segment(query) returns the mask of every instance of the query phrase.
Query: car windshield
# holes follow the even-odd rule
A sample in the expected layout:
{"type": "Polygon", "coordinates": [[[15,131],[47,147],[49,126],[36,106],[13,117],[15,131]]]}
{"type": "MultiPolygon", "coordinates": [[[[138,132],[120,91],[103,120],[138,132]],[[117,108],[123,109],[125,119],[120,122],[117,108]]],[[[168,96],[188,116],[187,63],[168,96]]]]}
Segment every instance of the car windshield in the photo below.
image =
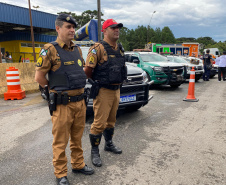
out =
{"type": "Polygon", "coordinates": [[[187,61],[182,58],[178,57],[169,56],[168,58],[167,56],[168,60],[170,60],[171,62],[182,63],[189,63],[187,61]]]}
{"type": "Polygon", "coordinates": [[[161,55],[157,54],[144,53],[143,55],[143,53],[139,55],[141,56],[141,57],[144,62],[167,62],[168,61],[167,58],[161,55]]]}

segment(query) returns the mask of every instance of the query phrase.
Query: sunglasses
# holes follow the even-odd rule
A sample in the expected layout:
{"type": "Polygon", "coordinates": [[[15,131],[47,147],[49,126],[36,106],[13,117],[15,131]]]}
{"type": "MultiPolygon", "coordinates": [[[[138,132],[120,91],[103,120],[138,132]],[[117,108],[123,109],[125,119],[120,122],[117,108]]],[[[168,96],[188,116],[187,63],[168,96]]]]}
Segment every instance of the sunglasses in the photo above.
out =
{"type": "Polygon", "coordinates": [[[109,27],[113,30],[118,29],[121,29],[118,27],[109,27]]]}

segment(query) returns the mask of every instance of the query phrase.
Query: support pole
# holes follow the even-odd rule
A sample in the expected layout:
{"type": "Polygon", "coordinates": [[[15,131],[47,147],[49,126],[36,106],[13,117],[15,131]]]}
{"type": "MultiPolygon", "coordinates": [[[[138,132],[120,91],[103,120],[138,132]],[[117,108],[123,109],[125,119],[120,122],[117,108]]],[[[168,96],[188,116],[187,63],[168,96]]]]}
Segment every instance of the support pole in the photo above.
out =
{"type": "Polygon", "coordinates": [[[32,44],[33,50],[34,62],[36,62],[35,46],[34,41],[34,35],[33,31],[32,20],[31,9],[30,0],[28,0],[29,6],[29,10],[30,20],[31,34],[32,44]]]}
{"type": "MultiPolygon", "coordinates": [[[[0,58],[0,63],[2,63],[2,55],[0,58]]],[[[1,46],[0,48],[0,53],[1,51],[1,46]]]]}
{"type": "Polygon", "coordinates": [[[98,10],[98,41],[102,40],[101,35],[101,9],[100,0],[97,0],[98,8],[97,6],[98,10]]]}

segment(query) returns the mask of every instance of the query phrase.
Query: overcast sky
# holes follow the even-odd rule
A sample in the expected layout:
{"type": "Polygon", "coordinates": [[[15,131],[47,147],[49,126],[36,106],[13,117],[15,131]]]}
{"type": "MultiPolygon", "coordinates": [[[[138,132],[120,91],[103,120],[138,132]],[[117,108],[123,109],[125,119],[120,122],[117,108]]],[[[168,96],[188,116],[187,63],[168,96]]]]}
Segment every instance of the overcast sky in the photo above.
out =
{"type": "MultiPolygon", "coordinates": [[[[213,38],[216,41],[226,41],[226,25],[225,0],[153,0],[101,0],[101,10],[104,14],[103,19],[113,18],[118,22],[122,22],[126,28],[133,29],[140,25],[147,26],[149,23],[152,28],[160,27],[161,29],[165,26],[168,26],[172,31],[176,38],[183,37],[193,37],[195,38],[208,36],[213,38]],[[157,12],[153,14],[154,10],[157,12]]],[[[71,1],[53,0],[31,0],[31,6],[39,6],[38,10],[41,11],[55,14],[62,11],[69,11],[80,15],[83,11],[90,10],[97,10],[97,0],[75,0],[71,1]]],[[[28,0],[0,0],[0,2],[11,4],[28,8],[28,0]]]]}

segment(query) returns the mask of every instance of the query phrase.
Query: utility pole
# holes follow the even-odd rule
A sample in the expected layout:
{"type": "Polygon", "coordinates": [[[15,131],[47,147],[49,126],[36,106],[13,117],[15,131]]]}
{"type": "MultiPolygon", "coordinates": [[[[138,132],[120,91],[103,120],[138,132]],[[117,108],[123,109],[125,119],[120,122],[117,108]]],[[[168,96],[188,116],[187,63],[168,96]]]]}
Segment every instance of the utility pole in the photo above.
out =
{"type": "Polygon", "coordinates": [[[34,41],[34,35],[33,31],[32,20],[31,9],[30,0],[28,0],[29,6],[29,10],[30,20],[31,34],[32,44],[33,50],[34,62],[36,62],[35,46],[34,41]]]}
{"type": "MultiPolygon", "coordinates": [[[[2,63],[2,55],[0,56],[0,63],[2,63]]],[[[0,46],[0,52],[1,52],[1,46],[0,46]]],[[[2,54],[2,53],[1,53],[2,54]]]]}
{"type": "Polygon", "coordinates": [[[154,13],[156,13],[156,11],[153,11],[150,21],[147,28],[147,43],[145,44],[148,44],[148,32],[152,18],[154,13]]]}
{"type": "Polygon", "coordinates": [[[97,0],[98,15],[98,40],[99,42],[102,38],[101,37],[101,9],[100,0],[97,0]]]}

